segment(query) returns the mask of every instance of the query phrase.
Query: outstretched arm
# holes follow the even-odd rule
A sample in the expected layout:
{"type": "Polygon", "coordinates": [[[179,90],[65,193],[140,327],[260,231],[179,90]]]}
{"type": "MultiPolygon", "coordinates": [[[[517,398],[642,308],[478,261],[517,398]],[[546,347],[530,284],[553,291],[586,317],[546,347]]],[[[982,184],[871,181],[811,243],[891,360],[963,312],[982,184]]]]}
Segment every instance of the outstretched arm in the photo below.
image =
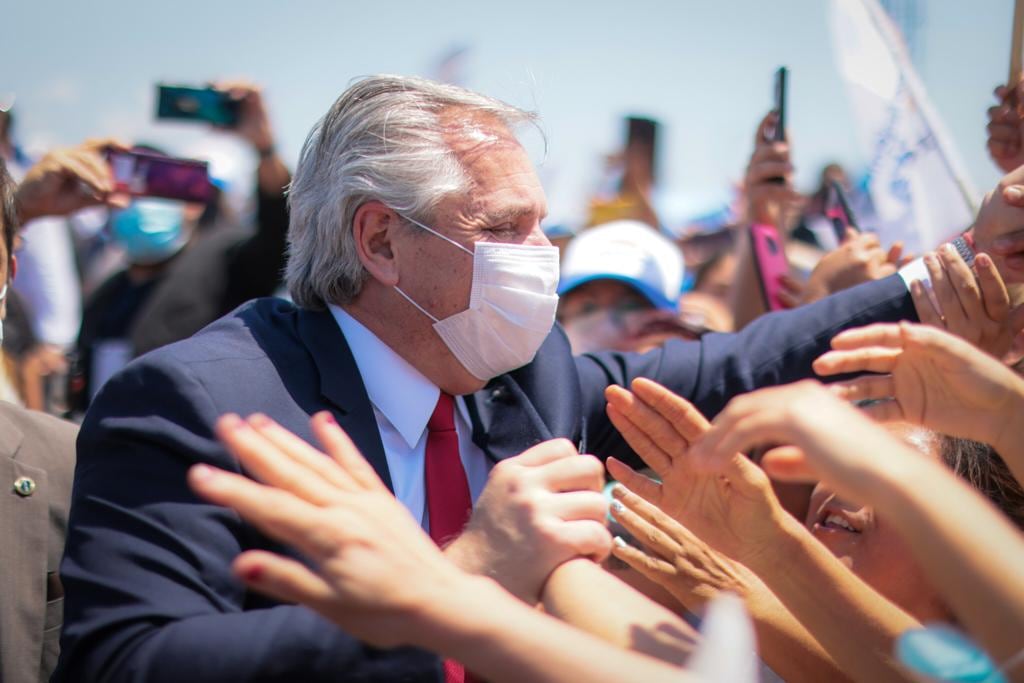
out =
{"type": "Polygon", "coordinates": [[[495,681],[533,680],[542,682],[647,680],[658,681],[687,680],[682,669],[640,654],[613,647],[529,607],[488,579],[468,574],[449,562],[382,482],[330,415],[324,412],[312,418],[312,429],[331,458],[326,457],[265,419],[247,423],[232,415],[219,421],[218,433],[240,462],[266,485],[237,474],[204,466],[193,467],[188,481],[201,496],[217,504],[228,506],[268,535],[294,545],[313,566],[267,551],[247,551],[234,560],[235,574],[251,588],[281,600],[305,604],[348,631],[382,647],[413,643],[463,663],[467,668],[495,681]]]}

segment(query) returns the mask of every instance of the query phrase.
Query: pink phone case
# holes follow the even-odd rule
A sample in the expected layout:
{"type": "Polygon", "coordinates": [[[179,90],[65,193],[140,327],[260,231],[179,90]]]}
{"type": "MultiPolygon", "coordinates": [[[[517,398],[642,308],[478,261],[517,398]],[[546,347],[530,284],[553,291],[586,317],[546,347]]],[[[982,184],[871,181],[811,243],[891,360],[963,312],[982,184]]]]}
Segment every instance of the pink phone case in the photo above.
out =
{"type": "Polygon", "coordinates": [[[773,226],[765,224],[755,224],[750,227],[750,232],[754,261],[758,274],[764,300],[769,311],[780,310],[786,308],[778,296],[782,288],[780,278],[789,272],[789,265],[785,254],[783,241],[780,237],[777,229],[773,226]]]}

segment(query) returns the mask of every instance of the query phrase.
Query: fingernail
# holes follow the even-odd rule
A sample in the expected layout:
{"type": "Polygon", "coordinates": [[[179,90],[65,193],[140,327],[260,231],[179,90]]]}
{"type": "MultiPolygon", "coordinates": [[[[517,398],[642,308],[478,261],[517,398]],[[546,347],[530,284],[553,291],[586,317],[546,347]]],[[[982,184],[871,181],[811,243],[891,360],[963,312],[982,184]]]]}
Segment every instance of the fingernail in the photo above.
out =
{"type": "Polygon", "coordinates": [[[255,564],[247,568],[243,573],[244,580],[251,582],[256,582],[263,576],[263,567],[257,564],[255,564]]]}
{"type": "Polygon", "coordinates": [[[220,424],[221,427],[229,430],[235,430],[242,426],[242,420],[237,414],[229,413],[221,417],[220,424]]]}
{"type": "Polygon", "coordinates": [[[625,508],[622,502],[618,500],[612,500],[610,506],[612,511],[617,514],[623,512],[625,508]]]}
{"type": "Polygon", "coordinates": [[[616,547],[620,548],[624,548],[628,547],[627,542],[620,536],[616,535],[613,539],[613,543],[616,547]]]}
{"type": "Polygon", "coordinates": [[[615,495],[621,496],[625,494],[627,490],[625,486],[620,483],[616,482],[611,490],[612,494],[615,495]]]}
{"type": "Polygon", "coordinates": [[[203,464],[197,464],[190,468],[190,472],[193,479],[201,481],[207,481],[211,479],[215,476],[215,472],[213,468],[203,464]]]}
{"type": "Polygon", "coordinates": [[[337,421],[331,412],[327,411],[323,411],[322,413],[324,421],[330,424],[336,425],[337,421]]]}
{"type": "Polygon", "coordinates": [[[264,427],[270,424],[271,422],[270,418],[265,415],[261,413],[255,413],[250,415],[248,419],[249,424],[255,427],[264,427]]]}
{"type": "Polygon", "coordinates": [[[1008,200],[1015,201],[1019,201],[1024,195],[1024,191],[1021,187],[1017,186],[1011,186],[1005,190],[1004,195],[1008,200]]]}

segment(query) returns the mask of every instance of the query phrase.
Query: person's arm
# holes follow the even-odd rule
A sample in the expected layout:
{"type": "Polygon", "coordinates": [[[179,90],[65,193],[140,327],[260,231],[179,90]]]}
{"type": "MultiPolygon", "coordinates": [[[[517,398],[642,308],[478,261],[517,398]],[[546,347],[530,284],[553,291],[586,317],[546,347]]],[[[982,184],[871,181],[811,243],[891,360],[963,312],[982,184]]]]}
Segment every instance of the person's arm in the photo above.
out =
{"type": "Polygon", "coordinates": [[[734,593],[743,599],[754,623],[760,656],[773,671],[789,683],[849,680],[811,634],[778,599],[756,575],[743,565],[716,552],[681,524],[624,487],[614,488],[616,502],[611,505],[615,517],[645,549],[635,547],[623,541],[616,543],[612,553],[646,577],[664,587],[692,613],[700,615],[711,600],[722,592],[734,593]]]}
{"type": "MultiPolygon", "coordinates": [[[[793,444],[796,448],[774,449],[763,456],[762,466],[776,479],[791,481],[824,480],[841,495],[876,506],[881,513],[890,516],[928,576],[962,622],[999,661],[1017,654],[1024,645],[1024,591],[1018,574],[1024,560],[1024,542],[1019,531],[987,501],[940,465],[909,449],[860,412],[815,382],[803,382],[788,386],[762,390],[736,399],[715,421],[713,428],[694,448],[694,455],[710,463],[729,463],[733,452],[764,442],[793,444]]],[[[797,600],[799,589],[794,586],[789,588],[797,600]]]]}
{"type": "Polygon", "coordinates": [[[696,680],[679,667],[633,651],[610,646],[607,642],[540,613],[498,589],[492,582],[488,587],[474,590],[461,587],[445,594],[452,597],[444,613],[432,615],[421,630],[423,647],[439,652],[464,664],[468,671],[481,674],[497,683],[506,682],[535,681],[539,683],[574,683],[578,681],[591,681],[595,683],[619,683],[631,680],[674,683],[696,680]]]}
{"type": "Polygon", "coordinates": [[[793,185],[793,169],[788,142],[774,140],[769,136],[778,119],[776,112],[769,112],[758,124],[754,142],[754,148],[744,176],[743,189],[745,208],[743,226],[739,228],[734,247],[737,260],[736,277],[730,292],[729,304],[734,316],[735,329],[739,330],[768,311],[761,289],[752,251],[751,239],[747,226],[756,223],[778,226],[781,235],[784,231],[784,224],[800,197],[793,185]]]}
{"type": "Polygon", "coordinates": [[[129,366],[102,390],[88,414],[81,431],[66,549],[61,571],[66,594],[61,659],[55,681],[295,681],[336,681],[340,677],[436,680],[439,663],[434,654],[412,649],[383,653],[342,632],[305,607],[280,604],[249,592],[231,573],[231,561],[242,549],[278,548],[228,510],[199,501],[186,485],[186,470],[198,461],[238,471],[238,465],[214,438],[211,429],[218,413],[200,381],[182,366],[160,357],[129,366]]]}
{"type": "Polygon", "coordinates": [[[219,87],[239,102],[239,123],[232,131],[249,143],[259,159],[257,170],[257,200],[256,231],[232,249],[227,262],[228,274],[224,299],[220,303],[221,313],[226,313],[249,299],[271,295],[280,284],[286,257],[287,235],[289,220],[285,191],[291,179],[290,172],[277,153],[274,133],[261,90],[250,83],[219,83],[219,87]]]}
{"type": "Polygon", "coordinates": [[[618,579],[590,560],[575,559],[561,565],[548,577],[542,597],[542,604],[548,613],[572,625],[619,647],[634,650],[676,664],[683,664],[696,645],[697,632],[682,619],[618,579]]]}
{"type": "MultiPolygon", "coordinates": [[[[949,603],[952,610],[997,662],[1005,661],[1024,650],[1024,584],[1021,580],[1021,569],[1024,565],[1024,539],[1020,530],[978,493],[939,464],[908,454],[892,457],[890,466],[879,470],[872,483],[870,500],[894,525],[906,541],[931,581],[949,603]],[[951,518],[950,509],[957,512],[951,518]]],[[[1024,673],[1017,669],[1015,681],[1024,678],[1024,673]]]]}
{"type": "MultiPolygon", "coordinates": [[[[313,417],[310,426],[331,459],[266,419],[245,421],[229,415],[219,421],[218,434],[245,467],[266,483],[204,465],[189,470],[190,486],[206,500],[229,507],[269,536],[286,541],[310,560],[308,565],[269,551],[246,551],[234,561],[235,574],[250,588],[284,601],[306,604],[338,625],[381,647],[412,643],[436,651],[492,681],[535,681],[557,683],[581,680],[604,682],[627,680],[675,681],[689,679],[683,670],[647,656],[614,647],[553,618],[514,598],[491,579],[468,574],[449,561],[386,487],[327,412],[313,417]]],[[[353,675],[340,667],[335,673],[339,678],[353,675]]]]}
{"type": "Polygon", "coordinates": [[[114,192],[113,176],[102,154],[105,149],[127,149],[120,142],[111,139],[89,140],[79,146],[51,151],[29,169],[15,192],[15,206],[20,226],[42,216],[64,216],[86,207],[106,204],[113,207],[123,207],[127,205],[128,197],[114,192]]]}
{"type": "Polygon", "coordinates": [[[691,404],[650,380],[637,379],[631,384],[632,392],[616,386],[608,389],[608,415],[627,441],[660,479],[660,483],[642,476],[618,460],[610,459],[607,467],[614,478],[672,518],[685,523],[700,539],[752,570],[815,637],[843,670],[863,680],[903,680],[890,654],[894,637],[916,622],[856,577],[777,503],[766,474],[736,448],[726,455],[716,446],[713,465],[692,451],[691,445],[719,437],[691,404]]]}

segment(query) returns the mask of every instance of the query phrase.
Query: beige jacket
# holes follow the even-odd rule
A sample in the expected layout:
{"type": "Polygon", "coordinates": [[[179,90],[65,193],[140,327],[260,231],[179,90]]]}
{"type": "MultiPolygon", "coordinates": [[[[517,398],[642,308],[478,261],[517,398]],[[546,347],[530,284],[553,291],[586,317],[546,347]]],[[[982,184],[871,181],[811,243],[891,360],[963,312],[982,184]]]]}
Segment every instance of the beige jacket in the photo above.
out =
{"type": "Polygon", "coordinates": [[[57,661],[60,630],[63,617],[63,593],[57,573],[63,550],[75,457],[76,426],[48,415],[0,402],[0,681],[7,683],[29,683],[47,681],[57,661]]]}

